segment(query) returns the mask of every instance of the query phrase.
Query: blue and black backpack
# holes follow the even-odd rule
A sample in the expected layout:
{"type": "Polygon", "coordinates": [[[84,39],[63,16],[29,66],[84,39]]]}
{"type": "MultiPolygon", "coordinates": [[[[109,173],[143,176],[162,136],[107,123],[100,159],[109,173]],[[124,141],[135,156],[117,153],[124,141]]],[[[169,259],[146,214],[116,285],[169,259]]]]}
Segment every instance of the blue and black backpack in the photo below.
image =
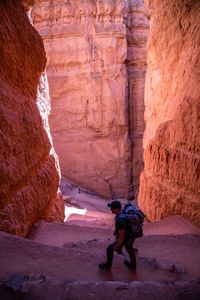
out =
{"type": "Polygon", "coordinates": [[[145,216],[143,212],[139,209],[132,205],[133,204],[127,203],[129,204],[126,204],[123,210],[122,210],[128,220],[131,232],[132,232],[132,236],[135,238],[138,238],[143,236],[143,224],[145,216]]]}

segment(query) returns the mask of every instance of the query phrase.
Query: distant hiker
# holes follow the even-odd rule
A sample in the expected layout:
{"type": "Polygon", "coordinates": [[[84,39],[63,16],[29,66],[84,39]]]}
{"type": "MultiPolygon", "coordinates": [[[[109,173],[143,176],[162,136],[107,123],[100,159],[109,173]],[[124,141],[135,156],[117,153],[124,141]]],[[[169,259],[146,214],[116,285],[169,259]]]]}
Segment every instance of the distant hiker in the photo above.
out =
{"type": "Polygon", "coordinates": [[[129,221],[124,210],[121,209],[121,205],[120,201],[116,200],[115,200],[110,203],[107,206],[111,209],[112,213],[116,215],[115,220],[115,230],[114,235],[116,235],[116,241],[111,244],[107,247],[107,260],[105,263],[101,263],[98,267],[102,270],[108,270],[111,268],[114,254],[114,250],[115,251],[120,254],[122,253],[122,249],[124,246],[129,255],[131,261],[125,260],[124,263],[129,269],[136,270],[136,261],[135,252],[133,248],[133,243],[135,238],[134,238],[131,226],[129,221]]]}

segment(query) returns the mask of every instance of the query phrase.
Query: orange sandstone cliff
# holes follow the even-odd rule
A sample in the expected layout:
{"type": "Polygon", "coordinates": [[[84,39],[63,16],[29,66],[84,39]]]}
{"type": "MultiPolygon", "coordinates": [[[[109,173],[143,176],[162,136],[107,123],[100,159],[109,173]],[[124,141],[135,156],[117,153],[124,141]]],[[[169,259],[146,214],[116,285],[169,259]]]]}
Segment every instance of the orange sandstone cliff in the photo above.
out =
{"type": "Polygon", "coordinates": [[[142,0],[131,1],[117,0],[58,1],[36,0],[32,13],[34,24],[43,39],[47,55],[47,71],[50,87],[50,91],[52,102],[52,113],[50,121],[55,147],[60,159],[62,175],[73,182],[106,197],[125,197],[130,198],[138,191],[139,181],[139,175],[143,167],[142,148],[142,140],[144,128],[143,112],[144,108],[143,98],[144,90],[144,80],[146,69],[146,52],[145,48],[148,30],[148,21],[142,0]]]}
{"type": "Polygon", "coordinates": [[[139,197],[139,205],[146,213],[150,220],[155,220],[172,215],[177,214],[190,218],[194,222],[200,225],[200,22],[200,2],[188,0],[156,1],[146,1],[151,17],[150,36],[148,44],[148,68],[146,81],[145,98],[145,112],[146,128],[144,136],[144,162],[145,166],[144,171],[141,177],[141,183],[139,197]]]}
{"type": "Polygon", "coordinates": [[[57,195],[59,182],[58,167],[53,154],[53,150],[48,135],[50,135],[48,123],[49,106],[48,89],[46,78],[44,72],[46,60],[42,39],[30,23],[24,8],[20,1],[0,1],[0,4],[0,77],[0,230],[19,235],[26,236],[34,223],[39,219],[54,220],[63,220],[63,206],[57,195]]]}

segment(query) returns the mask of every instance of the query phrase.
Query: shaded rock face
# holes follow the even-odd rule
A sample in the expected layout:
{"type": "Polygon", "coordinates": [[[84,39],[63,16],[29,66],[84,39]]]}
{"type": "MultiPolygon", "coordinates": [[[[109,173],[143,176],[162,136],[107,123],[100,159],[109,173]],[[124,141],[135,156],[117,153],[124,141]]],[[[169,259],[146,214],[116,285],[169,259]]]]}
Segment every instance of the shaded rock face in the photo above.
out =
{"type": "Polygon", "coordinates": [[[1,33],[0,38],[0,148],[0,230],[19,235],[26,236],[33,224],[39,219],[54,220],[63,220],[63,207],[57,196],[59,181],[58,171],[55,164],[55,160],[54,156],[49,154],[51,149],[51,144],[48,137],[48,113],[49,109],[44,102],[45,97],[48,93],[45,81],[45,76],[44,72],[46,61],[45,54],[42,40],[36,31],[30,23],[28,18],[20,1],[1,1],[0,6],[1,33]]]}
{"type": "Polygon", "coordinates": [[[147,12],[143,2],[144,1],[129,1],[129,6],[127,28],[127,43],[128,47],[127,52],[127,72],[128,90],[129,120],[129,134],[131,146],[131,168],[132,166],[131,174],[132,178],[131,181],[133,185],[133,190],[136,195],[139,188],[139,180],[141,172],[143,169],[143,147],[142,143],[145,126],[144,119],[144,90],[146,70],[147,58],[146,44],[149,32],[149,20],[147,17],[147,12]]]}
{"type": "Polygon", "coordinates": [[[43,38],[47,55],[47,71],[52,102],[52,114],[50,120],[55,147],[60,159],[62,175],[71,181],[105,197],[131,197],[138,189],[138,182],[139,174],[142,168],[142,137],[144,128],[143,113],[143,91],[146,66],[146,54],[145,47],[148,25],[148,20],[145,14],[143,1],[125,1],[119,0],[89,1],[60,1],[36,1],[32,13],[34,24],[43,38]]]}
{"type": "Polygon", "coordinates": [[[146,82],[145,109],[146,128],[144,138],[144,162],[145,166],[144,171],[141,177],[141,184],[139,196],[139,202],[140,206],[146,213],[150,220],[158,219],[175,214],[179,214],[189,218],[195,223],[200,224],[200,102],[200,32],[199,27],[200,9],[200,5],[199,1],[188,1],[190,0],[178,1],[148,1],[151,18],[150,38],[148,45],[148,68],[146,82]]]}

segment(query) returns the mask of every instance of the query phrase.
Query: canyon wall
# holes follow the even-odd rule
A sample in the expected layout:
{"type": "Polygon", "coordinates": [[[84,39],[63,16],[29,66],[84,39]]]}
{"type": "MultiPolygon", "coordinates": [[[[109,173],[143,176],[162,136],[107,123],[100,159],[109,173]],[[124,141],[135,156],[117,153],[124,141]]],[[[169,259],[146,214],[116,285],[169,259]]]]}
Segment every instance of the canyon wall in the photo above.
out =
{"type": "Polygon", "coordinates": [[[144,161],[145,167],[141,177],[141,183],[139,197],[139,205],[145,212],[150,220],[155,220],[172,215],[177,214],[190,218],[194,222],[200,225],[200,22],[200,2],[188,0],[156,1],[146,1],[151,18],[150,35],[148,46],[148,66],[145,93],[145,112],[146,128],[144,136],[144,161]]]}
{"type": "Polygon", "coordinates": [[[51,220],[63,220],[64,216],[62,203],[57,193],[59,184],[58,165],[55,160],[51,143],[48,136],[50,135],[48,123],[48,116],[50,108],[47,83],[44,71],[46,60],[42,39],[32,25],[31,25],[21,1],[5,1],[0,1],[0,29],[1,33],[0,38],[0,86],[0,230],[15,234],[22,236],[26,236],[34,223],[40,219],[51,220]]]}
{"type": "Polygon", "coordinates": [[[139,182],[139,174],[143,166],[142,157],[142,137],[144,129],[143,111],[144,107],[143,102],[144,79],[146,67],[146,53],[145,48],[148,26],[148,21],[142,0],[127,1],[123,0],[88,0],[60,1],[36,0],[32,13],[34,24],[44,41],[47,58],[47,71],[50,87],[50,91],[52,102],[52,112],[50,123],[55,146],[60,160],[62,175],[71,181],[102,196],[109,197],[122,197],[133,198],[133,193],[137,193],[139,182]]]}
{"type": "Polygon", "coordinates": [[[132,164],[131,177],[132,175],[131,181],[133,185],[133,190],[136,197],[139,187],[139,181],[141,172],[143,169],[143,135],[145,127],[144,118],[144,91],[147,61],[147,56],[146,45],[149,32],[149,21],[146,9],[142,0],[133,0],[129,2],[128,16],[126,25],[127,29],[127,63],[126,61],[127,67],[128,94],[129,116],[129,134],[131,146],[131,160],[132,164]]]}

